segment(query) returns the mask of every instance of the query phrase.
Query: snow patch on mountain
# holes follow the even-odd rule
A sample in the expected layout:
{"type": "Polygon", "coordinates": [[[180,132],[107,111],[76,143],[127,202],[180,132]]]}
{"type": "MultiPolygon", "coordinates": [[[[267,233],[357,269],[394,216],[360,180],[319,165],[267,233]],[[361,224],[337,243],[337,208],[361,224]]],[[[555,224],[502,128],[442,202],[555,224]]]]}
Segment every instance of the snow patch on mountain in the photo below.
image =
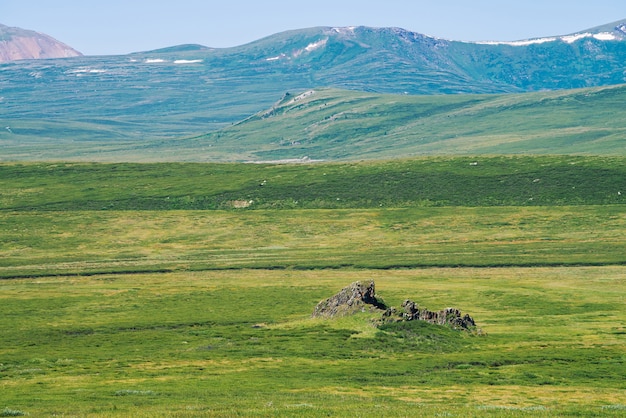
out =
{"type": "Polygon", "coordinates": [[[83,74],[98,74],[105,73],[108,71],[104,69],[99,69],[88,67],[81,67],[76,69],[67,71],[66,73],[69,74],[74,74],[79,76],[83,74]]]}
{"type": "Polygon", "coordinates": [[[609,41],[618,40],[617,36],[612,33],[607,32],[603,32],[594,34],[590,33],[584,33],[566,36],[561,37],[561,41],[562,40],[567,43],[572,43],[578,40],[591,37],[598,40],[605,41],[609,41]]]}
{"type": "Polygon", "coordinates": [[[304,53],[309,53],[323,47],[327,44],[328,40],[328,38],[324,39],[310,43],[304,48],[296,51],[292,54],[295,59],[304,53]]]}
{"type": "Polygon", "coordinates": [[[305,49],[307,52],[311,52],[324,46],[325,46],[328,41],[328,38],[322,40],[312,43],[311,43],[305,47],[305,49]]]}
{"type": "Polygon", "coordinates": [[[304,48],[294,51],[291,55],[291,57],[284,53],[282,53],[276,56],[266,58],[265,61],[271,62],[272,61],[277,61],[283,59],[287,59],[296,58],[306,53],[310,53],[314,51],[324,47],[328,42],[329,38],[326,38],[310,43],[304,48]]]}
{"type": "Polygon", "coordinates": [[[602,32],[600,33],[582,33],[557,37],[548,37],[517,41],[486,41],[472,42],[477,44],[492,45],[526,46],[536,44],[541,44],[549,42],[561,41],[570,44],[582,39],[591,38],[602,41],[615,41],[621,39],[613,33],[609,32],[602,32]]]}
{"type": "Polygon", "coordinates": [[[349,27],[333,27],[330,31],[343,35],[354,35],[355,30],[357,26],[351,26],[349,27]]]}
{"type": "MultiPolygon", "coordinates": [[[[143,62],[147,64],[169,63],[178,64],[188,64],[201,63],[205,60],[199,59],[195,59],[191,60],[185,59],[177,59],[173,61],[169,61],[161,58],[146,58],[143,62]]],[[[130,59],[130,62],[137,62],[137,60],[135,59],[130,59]]]]}
{"type": "Polygon", "coordinates": [[[280,55],[273,57],[266,58],[266,61],[277,61],[279,60],[287,57],[286,54],[282,53],[280,55]]]}

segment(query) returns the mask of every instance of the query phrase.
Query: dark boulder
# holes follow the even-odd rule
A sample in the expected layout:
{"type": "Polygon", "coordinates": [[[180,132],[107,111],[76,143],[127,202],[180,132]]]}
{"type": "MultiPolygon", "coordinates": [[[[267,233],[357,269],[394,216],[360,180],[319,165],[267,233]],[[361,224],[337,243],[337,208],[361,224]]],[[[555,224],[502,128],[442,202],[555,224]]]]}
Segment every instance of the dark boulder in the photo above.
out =
{"type": "Polygon", "coordinates": [[[329,318],[348,315],[367,310],[385,309],[384,304],[376,298],[375,289],[375,284],[372,280],[369,285],[365,285],[360,282],[355,282],[343,289],[335,295],[319,303],[316,307],[312,315],[314,317],[324,317],[329,318]]]}
{"type": "Polygon", "coordinates": [[[399,314],[388,313],[385,317],[393,320],[394,316],[398,320],[410,321],[415,320],[420,320],[439,325],[449,325],[456,329],[470,329],[476,326],[472,317],[467,314],[463,315],[457,308],[448,308],[438,311],[432,311],[422,308],[421,310],[416,303],[410,300],[406,300],[401,306],[404,310],[399,314]]]}

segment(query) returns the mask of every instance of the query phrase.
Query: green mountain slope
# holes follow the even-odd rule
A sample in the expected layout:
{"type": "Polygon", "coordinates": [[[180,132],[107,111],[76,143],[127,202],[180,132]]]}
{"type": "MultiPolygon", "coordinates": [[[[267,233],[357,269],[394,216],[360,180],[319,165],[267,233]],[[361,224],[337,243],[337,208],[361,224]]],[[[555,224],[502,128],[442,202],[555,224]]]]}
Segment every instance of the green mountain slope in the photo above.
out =
{"type": "MultiPolygon", "coordinates": [[[[481,44],[446,41],[395,28],[312,28],[281,33],[236,48],[214,49],[192,44],[123,56],[82,57],[60,60],[28,61],[0,64],[0,142],[3,160],[36,159],[138,160],[147,158],[168,160],[203,159],[202,149],[188,150],[180,154],[167,143],[173,139],[217,131],[270,106],[287,91],[299,92],[321,88],[336,88],[380,93],[432,95],[453,93],[476,94],[509,93],[611,85],[624,82],[623,62],[626,58],[626,31],[623,24],[618,22],[580,34],[518,43],[481,44]]],[[[218,160],[235,160],[242,156],[219,154],[218,160]]]]}
{"type": "Polygon", "coordinates": [[[425,155],[559,154],[626,155],[626,111],[622,105],[626,99],[626,85],[536,93],[492,95],[450,95],[420,96],[380,94],[331,89],[309,90],[300,94],[287,94],[271,107],[227,128],[205,135],[180,139],[138,142],[112,141],[109,132],[103,132],[101,139],[72,144],[36,144],[31,146],[9,139],[17,135],[4,133],[3,152],[0,161],[51,159],[109,161],[264,161],[300,159],[333,161],[338,160],[381,159],[425,155]]]}
{"type": "Polygon", "coordinates": [[[605,154],[626,155],[626,111],[621,104],[626,100],[626,85],[600,88],[508,95],[399,96],[332,90],[312,90],[297,96],[289,95],[270,109],[224,130],[186,142],[185,147],[204,148],[208,159],[218,159],[222,155],[236,156],[240,159],[271,160],[308,157],[325,160],[391,158],[399,156],[456,154],[605,154]]]}

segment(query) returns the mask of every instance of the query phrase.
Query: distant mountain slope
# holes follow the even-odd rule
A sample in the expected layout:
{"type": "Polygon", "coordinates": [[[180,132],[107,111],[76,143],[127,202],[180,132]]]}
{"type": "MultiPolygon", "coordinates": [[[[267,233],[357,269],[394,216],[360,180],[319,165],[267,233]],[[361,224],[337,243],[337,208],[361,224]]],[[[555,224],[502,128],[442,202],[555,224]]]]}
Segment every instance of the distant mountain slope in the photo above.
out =
{"type": "Polygon", "coordinates": [[[419,94],[489,93],[535,91],[618,84],[626,81],[623,63],[626,56],[626,23],[616,22],[609,25],[568,35],[514,42],[463,42],[443,40],[398,28],[381,28],[359,27],[337,28],[324,27],[284,32],[231,50],[235,56],[246,56],[252,65],[264,63],[274,70],[288,74],[306,72],[315,85],[381,92],[419,94]]]}
{"type": "Polygon", "coordinates": [[[626,155],[626,85],[546,92],[492,95],[444,95],[422,96],[380,94],[331,89],[310,90],[300,94],[287,94],[273,106],[241,122],[210,134],[186,139],[147,141],[113,141],[105,136],[89,141],[31,142],[21,141],[18,134],[0,133],[0,138],[4,138],[0,161],[19,160],[147,161],[244,161],[253,162],[286,161],[386,159],[401,157],[433,155],[554,154],[626,155]]]}
{"type": "MultiPolygon", "coordinates": [[[[570,35],[516,42],[468,43],[442,40],[395,28],[350,27],[346,28],[312,28],[280,33],[236,48],[214,49],[192,44],[121,56],[76,57],[62,60],[22,61],[1,64],[0,103],[0,141],[3,151],[1,158],[43,158],[54,154],[56,158],[86,158],[107,159],[113,156],[143,155],[130,150],[157,149],[164,143],[173,139],[213,132],[238,122],[270,106],[288,90],[295,93],[327,87],[370,92],[417,95],[457,93],[472,94],[499,94],[613,85],[625,82],[624,63],[626,59],[626,24],[616,23],[570,35]],[[64,151],[50,154],[51,148],[64,151]]],[[[210,158],[224,160],[250,157],[253,150],[244,150],[236,155],[217,154],[210,158]]],[[[186,156],[162,154],[159,159],[205,158],[194,153],[186,156]]]]}
{"type": "Polygon", "coordinates": [[[0,63],[10,61],[36,59],[40,59],[63,58],[81,56],[81,53],[49,36],[41,33],[14,27],[10,27],[0,24],[0,63]]]}

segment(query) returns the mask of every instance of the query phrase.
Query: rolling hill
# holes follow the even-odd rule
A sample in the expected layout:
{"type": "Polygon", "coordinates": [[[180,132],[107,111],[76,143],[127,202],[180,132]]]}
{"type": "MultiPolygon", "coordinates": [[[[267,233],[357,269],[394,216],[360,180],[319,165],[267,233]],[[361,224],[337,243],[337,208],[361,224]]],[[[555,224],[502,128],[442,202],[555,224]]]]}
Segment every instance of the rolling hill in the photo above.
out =
{"type": "Polygon", "coordinates": [[[275,160],[307,157],[316,160],[345,160],[391,158],[399,156],[436,155],[535,154],[585,154],[626,155],[626,113],[620,104],[626,99],[626,85],[526,94],[486,95],[400,96],[333,90],[313,90],[297,95],[287,95],[273,107],[231,127],[187,142],[201,146],[209,156],[229,155],[252,160],[275,160]]]}
{"type": "MultiPolygon", "coordinates": [[[[396,28],[312,28],[281,33],[235,48],[217,49],[194,45],[185,45],[121,56],[78,57],[60,60],[22,61],[0,64],[0,112],[2,160],[43,159],[100,160],[240,160],[254,157],[275,158],[280,152],[261,153],[267,148],[245,150],[245,141],[218,150],[211,141],[175,141],[180,138],[192,137],[226,128],[270,107],[287,91],[297,95],[308,90],[329,88],[399,95],[440,95],[442,102],[455,101],[454,95],[507,94],[615,85],[625,81],[623,63],[626,56],[626,26],[620,21],[605,26],[570,35],[516,42],[471,43],[442,40],[396,28]],[[229,148],[237,147],[237,155],[228,155],[229,148]]],[[[541,152],[616,152],[607,145],[558,148],[553,145],[541,152]]],[[[468,152],[490,152],[498,150],[478,147],[464,150],[468,152]]],[[[349,158],[350,147],[344,149],[337,158],[349,158]]],[[[318,155],[324,159],[336,158],[329,151],[318,155]]],[[[362,150],[360,154],[374,156],[373,152],[362,150]]],[[[529,104],[536,95],[522,100],[529,104]]],[[[402,141],[416,140],[397,136],[402,141]]],[[[411,152],[423,151],[413,146],[411,152]]],[[[397,122],[385,121],[393,127],[397,122]]],[[[461,101],[474,99],[462,96],[461,101]]],[[[302,154],[287,152],[289,156],[302,154]]]]}
{"type": "Polygon", "coordinates": [[[149,161],[240,161],[251,162],[283,160],[309,161],[314,160],[334,161],[339,160],[382,159],[401,157],[435,155],[555,154],[626,155],[626,111],[622,105],[626,99],[626,85],[547,92],[491,95],[445,95],[423,96],[382,94],[332,89],[309,90],[300,94],[287,94],[272,106],[238,123],[205,135],[171,139],[124,141],[114,140],[103,131],[102,137],[84,141],[69,141],[29,143],[21,140],[19,133],[0,132],[3,149],[0,161],[21,160],[124,161],[144,162],[149,161]]]}

